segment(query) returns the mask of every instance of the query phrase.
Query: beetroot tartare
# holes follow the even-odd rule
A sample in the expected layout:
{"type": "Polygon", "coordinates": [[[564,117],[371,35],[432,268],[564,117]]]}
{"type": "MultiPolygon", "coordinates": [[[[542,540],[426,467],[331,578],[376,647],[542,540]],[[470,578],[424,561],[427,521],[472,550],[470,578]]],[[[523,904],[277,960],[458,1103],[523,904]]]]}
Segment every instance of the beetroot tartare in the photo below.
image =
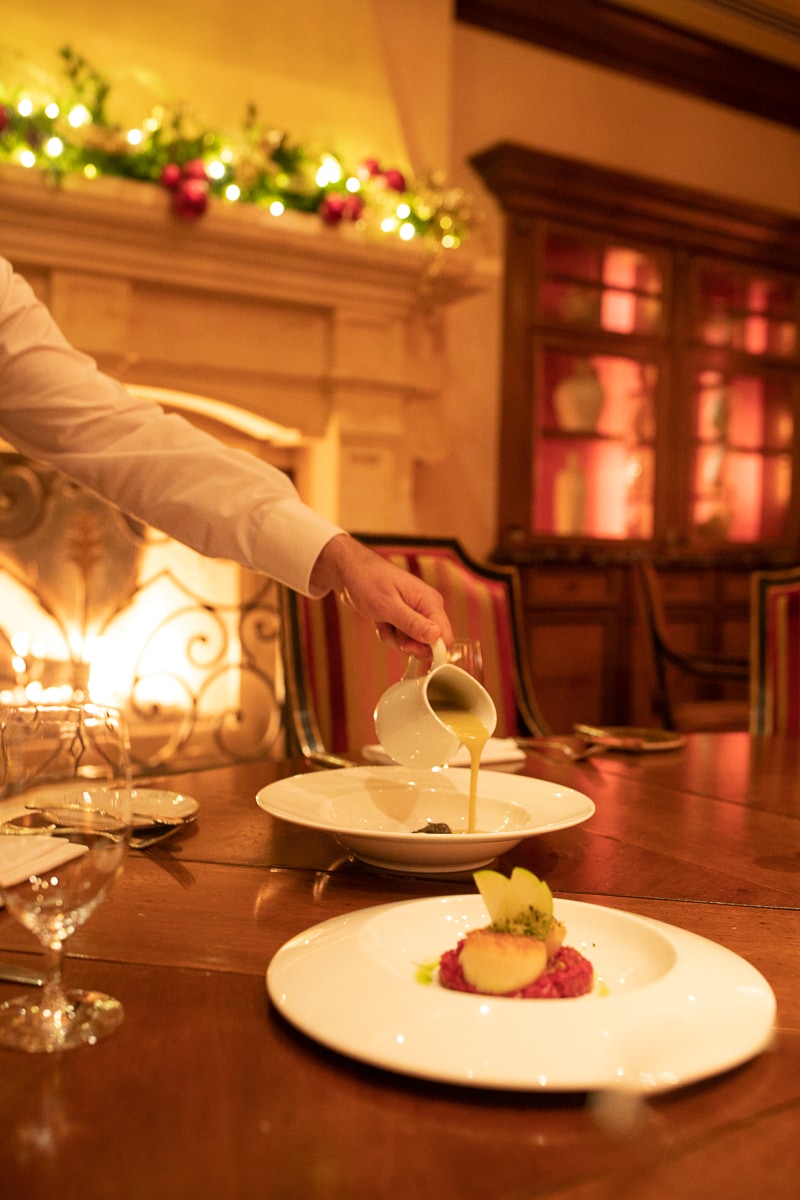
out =
{"type": "MultiPolygon", "coordinates": [[[[544,999],[577,997],[591,992],[593,985],[593,965],[578,951],[572,947],[562,945],[539,976],[525,987],[499,994],[508,998],[544,999]]],[[[460,961],[460,955],[464,942],[463,938],[456,947],[443,953],[439,963],[439,981],[445,988],[475,994],[486,994],[465,979],[460,961]]]]}

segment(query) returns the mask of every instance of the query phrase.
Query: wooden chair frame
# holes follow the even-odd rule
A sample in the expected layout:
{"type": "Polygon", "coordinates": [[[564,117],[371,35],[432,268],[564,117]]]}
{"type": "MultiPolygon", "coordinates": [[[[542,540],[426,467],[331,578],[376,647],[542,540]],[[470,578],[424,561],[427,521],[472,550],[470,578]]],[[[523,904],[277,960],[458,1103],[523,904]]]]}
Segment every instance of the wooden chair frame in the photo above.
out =
{"type": "Polygon", "coordinates": [[[654,699],[657,713],[667,729],[679,727],[669,687],[668,667],[672,666],[688,675],[716,682],[748,680],[750,671],[749,658],[707,654],[679,650],[671,642],[661,597],[661,588],[657,573],[651,562],[639,559],[634,566],[641,604],[652,653],[651,657],[656,684],[654,699]]]}
{"type": "Polygon", "coordinates": [[[773,619],[772,602],[795,600],[800,596],[800,565],[753,572],[751,576],[751,662],[750,685],[750,733],[757,734],[800,732],[800,695],[792,696],[792,679],[798,677],[793,665],[800,659],[800,623],[794,638],[789,630],[779,631],[773,619]]]}

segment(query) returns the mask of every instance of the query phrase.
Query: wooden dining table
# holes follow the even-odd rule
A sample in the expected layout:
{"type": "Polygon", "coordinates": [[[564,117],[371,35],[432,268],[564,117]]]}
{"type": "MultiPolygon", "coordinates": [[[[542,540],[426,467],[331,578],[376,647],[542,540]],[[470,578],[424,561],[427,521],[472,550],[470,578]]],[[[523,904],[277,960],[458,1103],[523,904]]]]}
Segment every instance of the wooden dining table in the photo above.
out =
{"type": "MultiPolygon", "coordinates": [[[[400,1074],[327,1048],[289,1023],[272,1005],[264,983],[267,966],[284,942],[322,921],[366,907],[424,897],[476,893],[472,878],[388,873],[353,860],[331,835],[274,818],[255,803],[265,784],[311,768],[299,761],[263,761],[163,777],[157,786],[186,793],[199,801],[198,819],[160,846],[131,854],[111,893],[68,943],[64,984],[104,989],[124,1002],[126,1018],[117,1032],[95,1045],[49,1055],[0,1050],[0,1197],[4,1200],[370,1200],[434,1197],[438,1200],[678,1200],[700,1197],[800,1197],[800,741],[727,733],[691,734],[680,750],[639,753],[610,751],[580,763],[546,750],[529,752],[517,772],[576,789],[593,799],[596,812],[583,824],[525,839],[498,862],[502,871],[521,864],[547,880],[557,898],[622,909],[700,935],[749,961],[769,982],[778,1002],[774,1037],[764,1052],[693,1083],[651,1095],[476,1087],[400,1074]]],[[[0,917],[0,961],[39,965],[39,945],[5,912],[0,917]]],[[[23,991],[19,984],[0,983],[0,1003],[23,991]]]]}

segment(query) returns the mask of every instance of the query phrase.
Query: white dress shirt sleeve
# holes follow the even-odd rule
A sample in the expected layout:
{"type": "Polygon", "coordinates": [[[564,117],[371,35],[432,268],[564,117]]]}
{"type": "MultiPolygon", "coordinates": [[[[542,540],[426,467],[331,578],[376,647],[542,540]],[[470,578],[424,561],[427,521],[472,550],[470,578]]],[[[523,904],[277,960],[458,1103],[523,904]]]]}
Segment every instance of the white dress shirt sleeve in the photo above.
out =
{"type": "Polygon", "coordinates": [[[229,559],[272,577],[298,591],[311,595],[310,573],[323,546],[342,529],[307,508],[285,473],[243,451],[229,448],[178,415],[165,413],[158,405],[133,397],[121,384],[100,372],[92,359],[71,347],[28,284],[0,257],[0,433],[23,454],[44,461],[133,516],[209,556],[229,559]]]}

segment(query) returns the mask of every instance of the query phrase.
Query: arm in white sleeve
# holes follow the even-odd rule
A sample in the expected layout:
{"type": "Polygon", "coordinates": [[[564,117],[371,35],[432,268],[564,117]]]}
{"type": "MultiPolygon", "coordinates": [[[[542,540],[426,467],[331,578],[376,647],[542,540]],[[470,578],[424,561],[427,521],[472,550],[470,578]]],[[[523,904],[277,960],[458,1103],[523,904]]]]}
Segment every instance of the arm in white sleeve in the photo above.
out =
{"type": "Polygon", "coordinates": [[[128,513],[209,556],[230,559],[310,595],[310,573],[324,545],[343,530],[307,508],[284,473],[243,451],[231,449],[179,416],[165,413],[158,405],[131,396],[122,385],[100,372],[94,362],[69,344],[27,284],[0,257],[0,433],[23,454],[43,460],[128,513]]]}

